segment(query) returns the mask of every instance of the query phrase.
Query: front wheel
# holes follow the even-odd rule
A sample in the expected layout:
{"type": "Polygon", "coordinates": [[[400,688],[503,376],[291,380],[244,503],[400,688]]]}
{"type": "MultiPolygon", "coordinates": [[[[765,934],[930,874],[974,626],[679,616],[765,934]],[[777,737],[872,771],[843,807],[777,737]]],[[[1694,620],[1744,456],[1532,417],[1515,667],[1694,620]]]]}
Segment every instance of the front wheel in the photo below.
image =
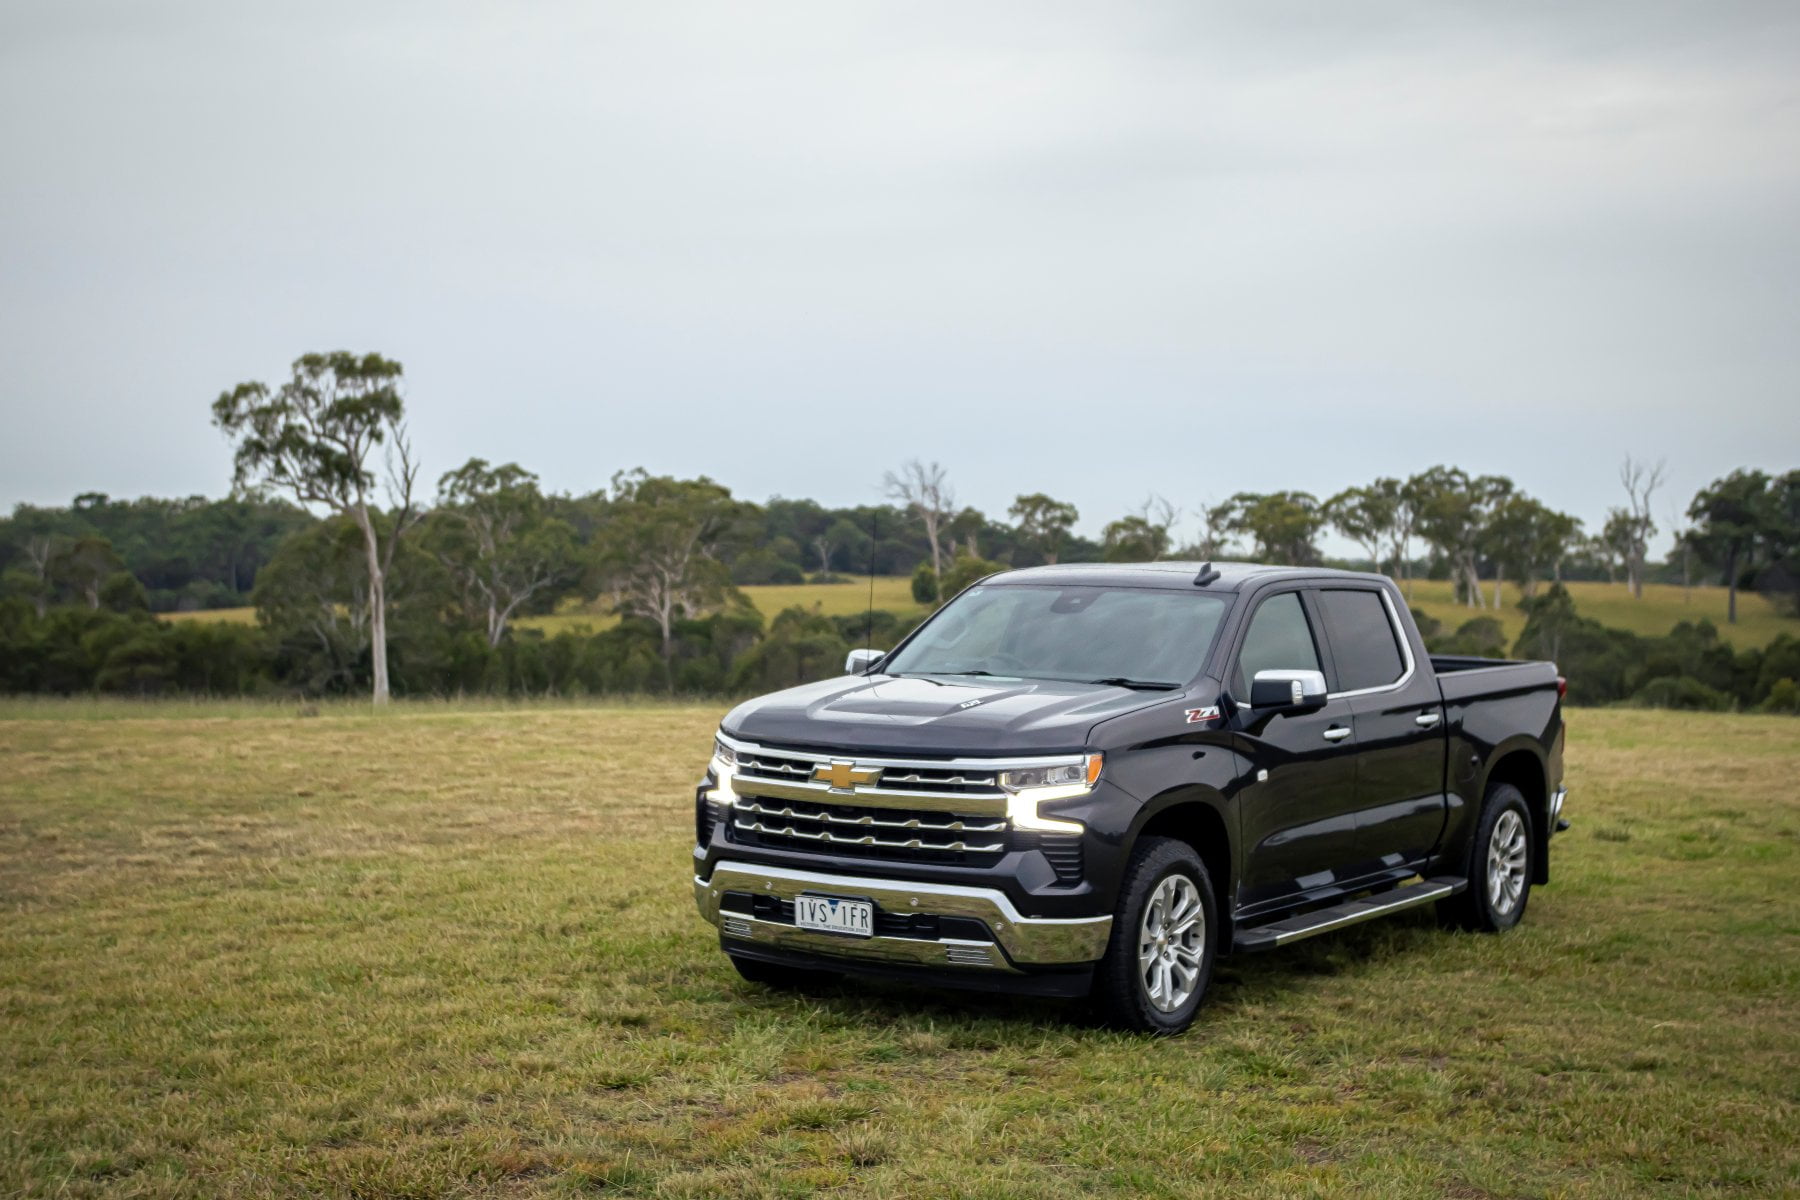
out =
{"type": "Polygon", "coordinates": [[[1489,790],[1475,834],[1469,885],[1465,891],[1441,906],[1440,911],[1449,923],[1468,929],[1485,932],[1502,932],[1518,924],[1524,913],[1531,889],[1532,849],[1530,814],[1521,791],[1510,784],[1499,784],[1489,790]]]}
{"type": "Polygon", "coordinates": [[[1117,1027],[1160,1035],[1180,1034],[1193,1022],[1210,981],[1219,929],[1215,897],[1205,865],[1190,846],[1173,838],[1141,838],[1127,869],[1108,947],[1097,971],[1093,996],[1103,1016],[1117,1027]]]}

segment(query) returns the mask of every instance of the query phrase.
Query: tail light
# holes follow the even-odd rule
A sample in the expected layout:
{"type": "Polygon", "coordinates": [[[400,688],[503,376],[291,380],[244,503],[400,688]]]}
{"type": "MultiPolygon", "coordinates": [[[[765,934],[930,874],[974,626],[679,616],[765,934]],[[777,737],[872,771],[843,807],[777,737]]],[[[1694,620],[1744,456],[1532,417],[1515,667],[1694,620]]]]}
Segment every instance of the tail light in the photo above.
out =
{"type": "Polygon", "coordinates": [[[1568,682],[1565,676],[1558,675],[1556,681],[1558,694],[1559,698],[1566,698],[1568,687],[1568,682]]]}

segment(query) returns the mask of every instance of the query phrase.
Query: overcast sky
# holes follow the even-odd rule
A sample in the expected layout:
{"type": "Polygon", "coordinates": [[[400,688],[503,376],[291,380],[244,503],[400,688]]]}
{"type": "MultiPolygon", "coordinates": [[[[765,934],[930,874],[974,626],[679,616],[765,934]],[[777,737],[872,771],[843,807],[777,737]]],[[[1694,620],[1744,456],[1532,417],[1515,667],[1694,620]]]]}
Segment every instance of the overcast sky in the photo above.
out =
{"type": "Polygon", "coordinates": [[[1017,492],[1043,490],[1078,503],[1088,533],[1157,491],[1188,511],[1241,489],[1336,488],[1445,461],[1508,476],[1594,525],[1619,497],[1620,456],[1669,460],[1659,517],[1733,466],[1800,467],[1800,5],[1785,3],[1168,3],[466,4],[3,0],[0,35],[0,501],[64,502],[75,493],[219,495],[229,487],[229,449],[209,423],[209,401],[241,379],[275,379],[305,350],[376,350],[405,363],[412,426],[431,477],[473,455],[525,464],[555,490],[591,491],[622,466],[715,477],[753,500],[779,494],[843,504],[875,501],[882,470],[913,456],[946,464],[961,500],[1000,515],[1017,492]]]}

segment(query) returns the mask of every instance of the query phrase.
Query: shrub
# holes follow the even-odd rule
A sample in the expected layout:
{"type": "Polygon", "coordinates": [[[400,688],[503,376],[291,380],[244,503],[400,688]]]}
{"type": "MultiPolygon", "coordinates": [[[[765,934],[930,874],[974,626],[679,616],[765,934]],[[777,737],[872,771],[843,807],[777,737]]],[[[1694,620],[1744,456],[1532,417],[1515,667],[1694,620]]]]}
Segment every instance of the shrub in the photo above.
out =
{"type": "Polygon", "coordinates": [[[1506,649],[1504,631],[1498,620],[1492,617],[1483,616],[1471,619],[1460,626],[1452,636],[1428,638],[1427,644],[1432,653],[1438,654],[1489,657],[1503,657],[1506,649]]]}
{"type": "Polygon", "coordinates": [[[916,603],[923,604],[937,604],[940,593],[939,584],[936,573],[928,563],[921,562],[913,574],[911,582],[911,593],[916,603]]]}
{"type": "Polygon", "coordinates": [[[988,560],[966,556],[958,556],[945,574],[940,591],[940,597],[947,599],[989,575],[1005,570],[1002,564],[988,560]]]}
{"type": "Polygon", "coordinates": [[[1632,704],[1647,707],[1694,711],[1725,711],[1734,706],[1731,697],[1694,679],[1679,677],[1662,677],[1653,680],[1629,697],[1632,704]]]}
{"type": "Polygon", "coordinates": [[[1793,678],[1782,678],[1774,682],[1760,707],[1763,712],[1790,714],[1800,714],[1800,687],[1793,678]]]}

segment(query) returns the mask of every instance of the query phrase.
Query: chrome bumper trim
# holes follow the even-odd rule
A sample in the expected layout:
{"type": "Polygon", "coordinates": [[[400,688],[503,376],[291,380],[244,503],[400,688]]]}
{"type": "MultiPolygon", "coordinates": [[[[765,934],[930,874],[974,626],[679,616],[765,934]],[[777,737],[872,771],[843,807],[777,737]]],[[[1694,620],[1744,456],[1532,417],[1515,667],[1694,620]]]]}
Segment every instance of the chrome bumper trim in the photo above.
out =
{"type": "Polygon", "coordinates": [[[1555,791],[1550,800],[1549,825],[1549,832],[1552,836],[1557,830],[1557,823],[1561,816],[1567,793],[1567,788],[1560,788],[1555,791]]]}
{"type": "Polygon", "coordinates": [[[956,885],[910,882],[813,872],[728,861],[717,864],[710,879],[694,876],[695,899],[701,915],[729,936],[822,956],[1010,971],[1014,965],[1088,964],[1102,957],[1111,934],[1112,917],[1072,918],[1029,918],[1021,915],[1004,893],[994,889],[956,885]],[[805,930],[736,913],[720,913],[720,899],[726,891],[743,891],[791,900],[805,892],[871,899],[883,911],[978,918],[994,933],[996,943],[887,937],[857,938],[805,930]]]}
{"type": "Polygon", "coordinates": [[[727,938],[812,955],[836,957],[898,965],[950,967],[1018,973],[993,943],[946,939],[942,941],[892,937],[853,938],[843,935],[801,930],[793,926],[728,912],[721,930],[727,938]]]}

